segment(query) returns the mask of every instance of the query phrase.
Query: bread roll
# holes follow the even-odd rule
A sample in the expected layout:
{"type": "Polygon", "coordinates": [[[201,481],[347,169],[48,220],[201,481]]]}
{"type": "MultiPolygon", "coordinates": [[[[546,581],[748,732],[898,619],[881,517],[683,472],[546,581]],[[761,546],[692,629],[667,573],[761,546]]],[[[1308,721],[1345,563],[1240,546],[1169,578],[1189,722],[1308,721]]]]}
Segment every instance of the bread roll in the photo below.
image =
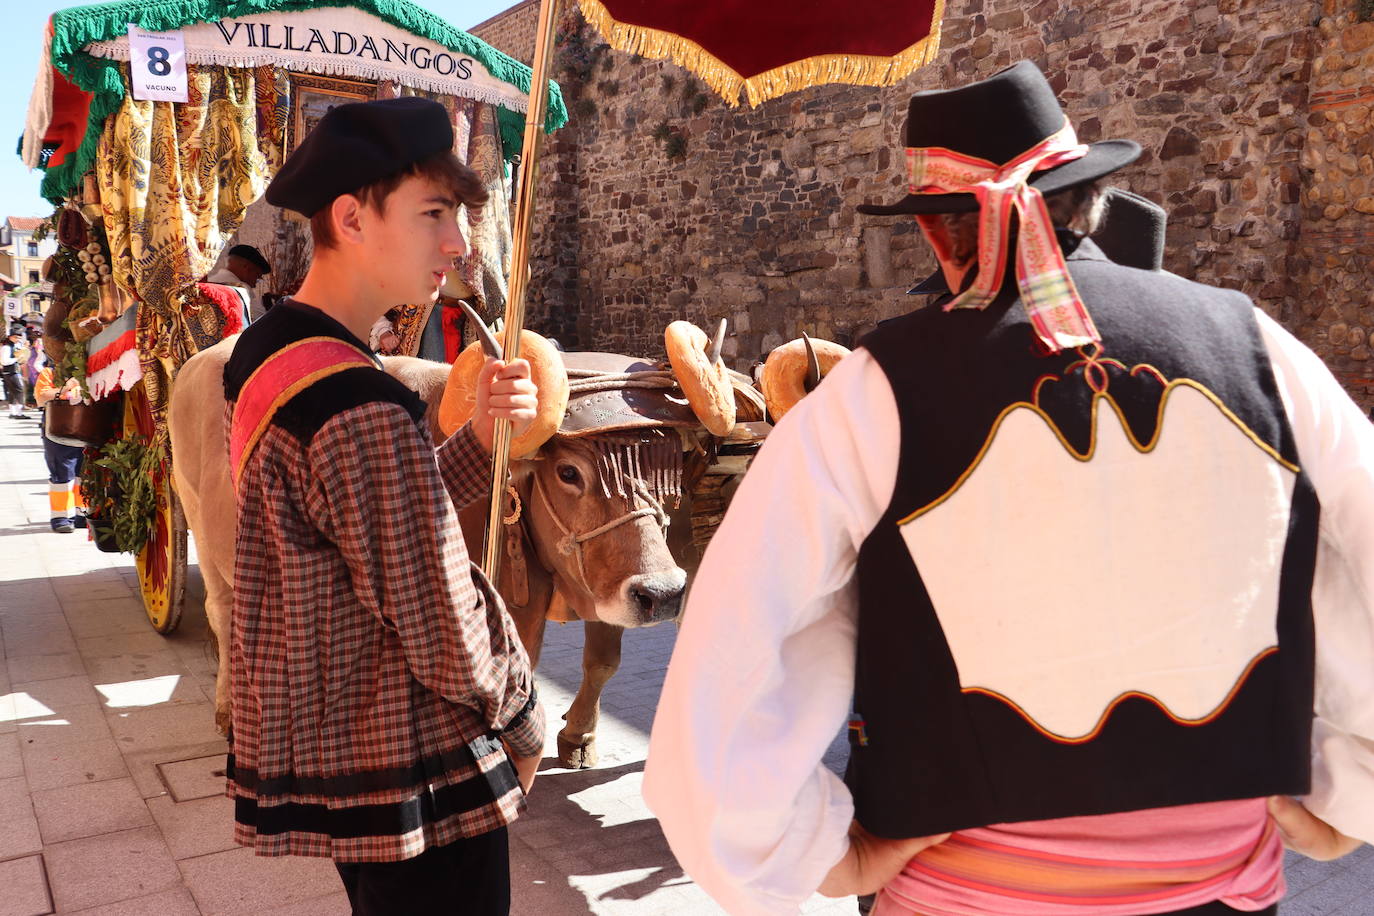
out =
{"type": "MultiPolygon", "coordinates": [[[[558,351],[541,335],[527,329],[522,331],[520,356],[531,364],[531,377],[538,389],[538,412],[529,429],[512,440],[510,456],[514,459],[527,457],[535,452],[557,431],[566,411],[569,395],[569,385],[566,371],[558,351]]],[[[479,342],[474,342],[463,350],[453,364],[439,408],[439,424],[445,436],[451,435],[471,418],[476,408],[476,384],[485,359],[479,342]]]]}
{"type": "Polygon", "coordinates": [[[665,331],[665,346],[677,383],[682,389],[694,413],[711,434],[721,437],[728,436],[737,421],[733,386],[727,369],[722,361],[711,362],[708,353],[711,343],[706,334],[692,323],[679,320],[671,323],[665,331]]]}
{"type": "MultiPolygon", "coordinates": [[[[804,339],[798,338],[773,350],[764,363],[759,382],[772,421],[776,423],[807,394],[805,382],[809,362],[804,339]]],[[[846,348],[827,340],[811,338],[811,344],[816,354],[822,378],[851,351],[846,348]]]]}

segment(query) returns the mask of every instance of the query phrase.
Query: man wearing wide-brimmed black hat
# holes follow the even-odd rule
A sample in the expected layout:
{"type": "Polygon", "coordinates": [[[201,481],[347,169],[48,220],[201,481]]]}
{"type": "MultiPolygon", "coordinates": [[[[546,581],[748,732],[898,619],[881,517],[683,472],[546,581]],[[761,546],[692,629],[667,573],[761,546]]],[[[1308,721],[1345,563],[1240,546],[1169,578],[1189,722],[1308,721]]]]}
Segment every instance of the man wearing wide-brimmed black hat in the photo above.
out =
{"type": "Polygon", "coordinates": [[[1041,72],[1024,62],[974,85],[912,97],[905,129],[909,195],[868,213],[916,216],[954,295],[876,330],[772,431],[702,562],[657,713],[643,789],[683,867],[732,913],[790,913],[809,894],[879,893],[876,914],[1095,916],[1271,912],[1282,893],[1282,840],[1317,857],[1335,857],[1374,837],[1374,605],[1374,432],[1319,359],[1240,294],[1109,261],[1091,239],[1099,178],[1134,161],[1140,147],[1126,140],[1081,144],[1041,72]],[[850,752],[843,782],[820,763],[848,712],[850,752]]]}
{"type": "Polygon", "coordinates": [[[257,292],[256,287],[261,278],[271,273],[270,264],[264,255],[255,247],[244,244],[238,244],[231,247],[226,254],[225,266],[207,276],[206,282],[242,288],[247,291],[249,300],[248,317],[250,321],[259,319],[264,312],[261,294],[257,292]]]}

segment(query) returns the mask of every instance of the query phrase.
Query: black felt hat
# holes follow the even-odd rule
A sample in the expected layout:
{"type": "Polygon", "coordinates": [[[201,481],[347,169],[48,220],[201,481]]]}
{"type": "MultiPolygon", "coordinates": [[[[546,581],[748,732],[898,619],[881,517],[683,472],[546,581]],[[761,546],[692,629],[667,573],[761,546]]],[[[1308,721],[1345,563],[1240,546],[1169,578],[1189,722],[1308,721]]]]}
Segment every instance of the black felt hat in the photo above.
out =
{"type": "Polygon", "coordinates": [[[1157,271],[1162,270],[1168,214],[1162,207],[1141,196],[1120,188],[1112,187],[1105,190],[1105,209],[1102,221],[1092,238],[1111,260],[1119,264],[1144,270],[1157,271]]]}
{"type": "MultiPolygon", "coordinates": [[[[998,164],[1013,160],[1061,129],[1067,119],[1044,75],[1031,61],[1022,61],[987,79],[954,89],[919,92],[911,97],[903,130],[905,148],[943,148],[998,164]]],[[[1093,143],[1085,156],[1048,170],[1034,173],[1028,183],[1046,195],[1098,179],[1131,163],[1141,155],[1141,147],[1131,140],[1109,140],[1093,143]]],[[[861,204],[857,208],[860,213],[879,215],[970,212],[977,210],[977,198],[969,193],[946,194],[911,194],[892,204],[861,204]]]]}
{"type": "Polygon", "coordinates": [[[252,246],[240,244],[232,247],[228,252],[228,257],[239,257],[245,259],[259,268],[264,275],[271,273],[271,268],[269,263],[259,250],[252,246]]]}
{"type": "Polygon", "coordinates": [[[414,97],[391,99],[340,105],[328,111],[285,162],[268,187],[266,197],[269,203],[310,217],[344,193],[351,193],[404,170],[426,157],[453,149],[454,131],[443,106],[431,100],[414,97]]]}

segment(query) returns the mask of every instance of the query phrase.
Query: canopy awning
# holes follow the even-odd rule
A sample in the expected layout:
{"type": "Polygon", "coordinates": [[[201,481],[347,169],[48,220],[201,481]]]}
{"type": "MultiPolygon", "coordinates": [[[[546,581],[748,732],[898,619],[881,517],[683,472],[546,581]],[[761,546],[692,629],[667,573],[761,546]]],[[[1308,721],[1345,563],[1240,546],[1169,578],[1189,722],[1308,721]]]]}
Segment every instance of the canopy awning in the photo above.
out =
{"type": "MultiPolygon", "coordinates": [[[[29,168],[46,167],[43,194],[53,200],[72,191],[93,160],[101,125],[123,100],[126,88],[117,64],[129,58],[127,29],[130,24],[152,31],[182,30],[188,63],[237,67],[276,66],[287,70],[391,82],[416,89],[469,98],[497,106],[507,157],[519,151],[531,77],[531,69],[407,0],[351,0],[321,8],[315,0],[174,0],[153,5],[140,0],[117,1],[57,11],[49,23],[20,151],[29,168]]],[[[545,129],[551,131],[565,124],[568,116],[557,85],[551,81],[545,129]]]]}

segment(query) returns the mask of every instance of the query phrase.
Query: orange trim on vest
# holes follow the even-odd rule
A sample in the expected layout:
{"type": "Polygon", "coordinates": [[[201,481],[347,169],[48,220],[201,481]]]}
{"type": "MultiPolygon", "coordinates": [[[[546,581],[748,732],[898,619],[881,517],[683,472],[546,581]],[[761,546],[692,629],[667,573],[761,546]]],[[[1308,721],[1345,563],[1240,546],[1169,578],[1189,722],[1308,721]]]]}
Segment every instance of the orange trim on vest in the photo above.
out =
{"type": "Polygon", "coordinates": [[[1278,646],[1271,646],[1258,653],[1247,666],[1221,703],[1207,715],[1196,719],[1188,719],[1177,716],[1159,699],[1150,694],[1133,690],[1123,692],[1112,700],[1103,712],[1094,728],[1087,734],[1080,737],[1065,737],[1049,731],[1040,725],[1023,707],[999,692],[980,687],[967,687],[960,691],[965,694],[980,694],[1001,701],[1011,708],[1038,732],[1056,743],[1074,745],[1090,742],[1099,735],[1115,708],[1127,699],[1134,697],[1144,699],[1156,705],[1169,719],[1178,724],[1188,726],[1205,725],[1218,717],[1226,710],[1258,663],[1267,657],[1280,651],[1278,646]]]}

